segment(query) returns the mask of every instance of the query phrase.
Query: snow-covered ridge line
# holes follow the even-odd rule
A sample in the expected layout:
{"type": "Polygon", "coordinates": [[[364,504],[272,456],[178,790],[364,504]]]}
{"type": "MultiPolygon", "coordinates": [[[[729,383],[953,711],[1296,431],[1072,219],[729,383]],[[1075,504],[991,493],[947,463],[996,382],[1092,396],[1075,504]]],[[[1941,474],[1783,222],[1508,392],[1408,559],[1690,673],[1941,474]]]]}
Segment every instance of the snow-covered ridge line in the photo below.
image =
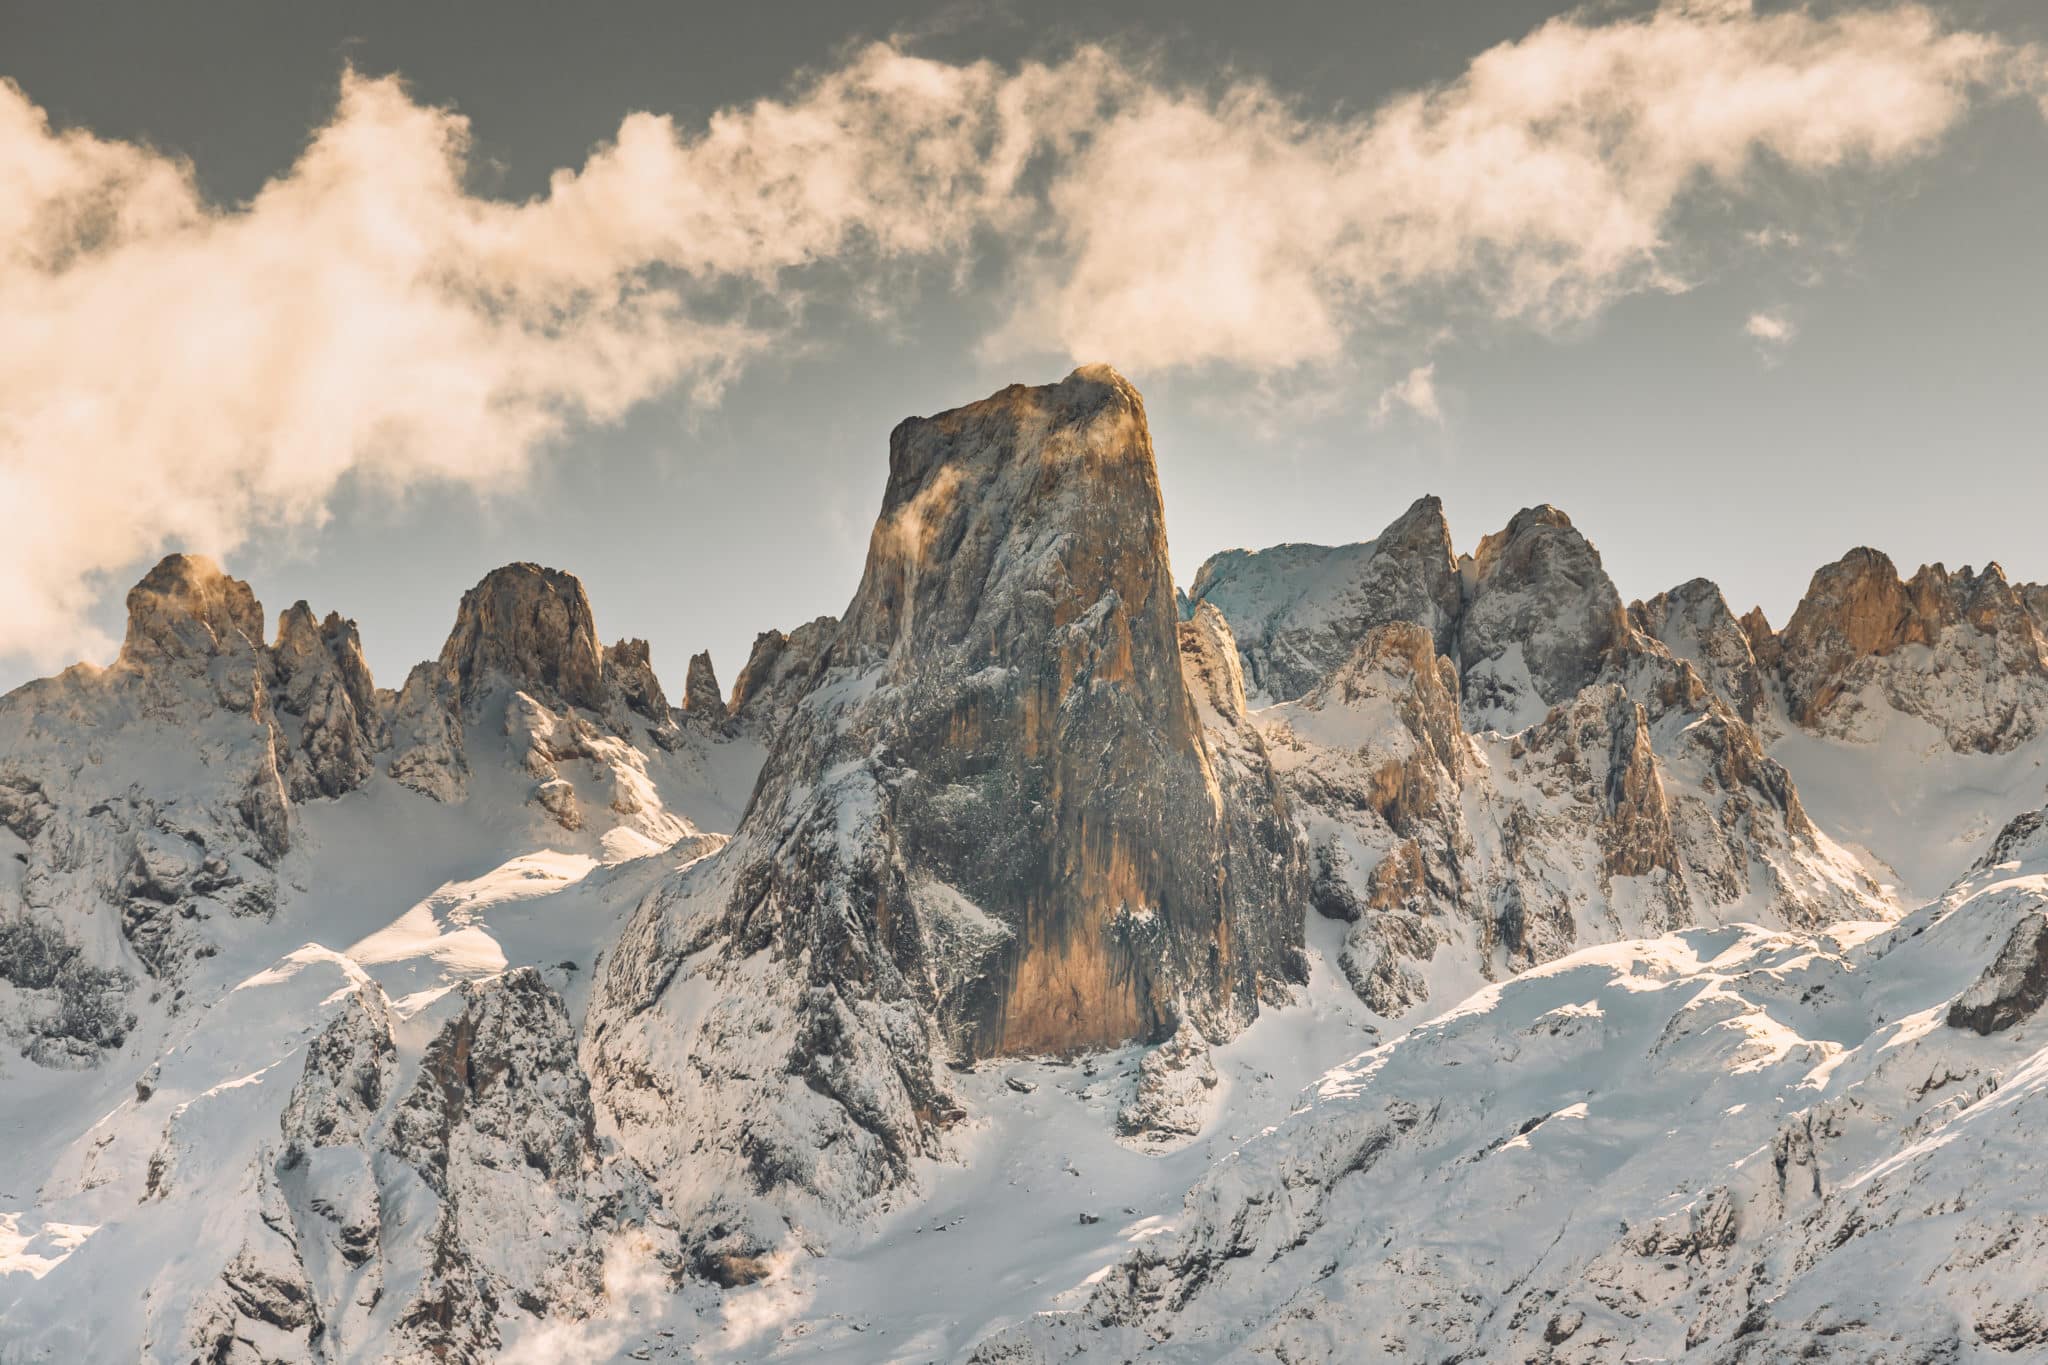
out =
{"type": "Polygon", "coordinates": [[[1873,1359],[2028,1350],[2041,1343],[2037,1217],[2014,1124],[2032,1120],[2038,1014],[2047,995],[2039,591],[1936,567],[1907,582],[1866,551],[1824,571],[1783,633],[1733,613],[1704,580],[1625,606],[1590,543],[1557,508],[1531,508],[1461,557],[1432,498],[1367,544],[1219,556],[1177,604],[1144,403],[1115,370],[1099,366],[899,426],[865,573],[844,615],[761,636],[728,697],[700,654],[674,707],[641,641],[605,646],[573,576],[512,564],[465,594],[445,648],[391,692],[372,683],[351,622],[294,605],[269,638],[252,591],[203,561],[173,556],[136,587],[124,656],[0,698],[0,1122],[0,1359],[656,1359],[1060,1359],[1080,1348],[1179,1358],[1604,1359],[1695,1350],[1729,1360],[1816,1347],[1873,1359]],[[1832,1276],[1868,1274],[1917,1319],[1819,1303],[1832,1276]]]}

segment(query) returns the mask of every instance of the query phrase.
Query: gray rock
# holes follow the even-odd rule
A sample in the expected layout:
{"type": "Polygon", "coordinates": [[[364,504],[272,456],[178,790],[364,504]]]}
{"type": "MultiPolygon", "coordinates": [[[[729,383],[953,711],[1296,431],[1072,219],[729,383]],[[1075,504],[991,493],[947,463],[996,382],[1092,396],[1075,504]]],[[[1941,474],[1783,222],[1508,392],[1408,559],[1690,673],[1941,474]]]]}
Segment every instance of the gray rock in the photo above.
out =
{"type": "Polygon", "coordinates": [[[545,698],[602,711],[608,699],[603,683],[603,659],[588,598],[575,576],[529,563],[516,563],[493,571],[463,597],[455,624],[439,658],[439,668],[470,715],[498,680],[538,693],[545,698]]]}
{"type": "Polygon", "coordinates": [[[1776,645],[1787,706],[1794,723],[1828,734],[1855,737],[1866,723],[1864,695],[1873,688],[1891,708],[1935,725],[1955,752],[2004,753],[2048,730],[2048,644],[2040,621],[1996,564],[1952,574],[1939,564],[1922,567],[1910,581],[1902,581],[1887,556],[1861,547],[1817,573],[1776,645]]]}
{"type": "Polygon", "coordinates": [[[1242,791],[1274,792],[1249,736],[1226,782],[1186,679],[1151,446],[1138,394],[1111,370],[1093,366],[1047,388],[1014,387],[964,409],[901,424],[891,438],[889,481],[860,588],[824,649],[798,653],[798,636],[758,647],[734,695],[742,724],[781,685],[808,679],[807,690],[778,727],[753,802],[727,850],[644,905],[602,968],[588,1024],[593,1079],[627,1146],[681,1198],[711,1187],[753,1193],[681,1211],[701,1242],[726,1258],[759,1259],[809,1207],[845,1214],[905,1180],[960,1108],[945,1081],[944,1059],[1082,1049],[1171,1036],[1185,1021],[1206,1036],[1229,1036],[1299,972],[1300,903],[1263,900],[1273,886],[1306,885],[1306,859],[1285,819],[1268,821],[1266,856],[1293,860],[1293,872],[1261,881],[1232,849],[1260,821],[1231,815],[1242,791]],[[706,1161],[730,1168],[730,1179],[706,1180],[706,1161]]]}
{"type": "Polygon", "coordinates": [[[2048,914],[2036,913],[2022,917],[2012,930],[1995,960],[1951,1005],[1944,1020],[1949,1026],[1987,1036],[2013,1027],[2035,1016],[2048,1001],[2048,914]]]}
{"type": "Polygon", "coordinates": [[[1347,658],[1366,630],[1391,621],[1414,621],[1430,632],[1437,652],[1454,655],[1463,592],[1441,502],[1433,496],[1419,499],[1372,542],[1336,547],[1290,544],[1259,551],[1230,550],[1213,557],[1198,569],[1184,616],[1204,601],[1220,610],[1237,636],[1251,687],[1266,699],[1285,701],[1303,695],[1347,658]]]}

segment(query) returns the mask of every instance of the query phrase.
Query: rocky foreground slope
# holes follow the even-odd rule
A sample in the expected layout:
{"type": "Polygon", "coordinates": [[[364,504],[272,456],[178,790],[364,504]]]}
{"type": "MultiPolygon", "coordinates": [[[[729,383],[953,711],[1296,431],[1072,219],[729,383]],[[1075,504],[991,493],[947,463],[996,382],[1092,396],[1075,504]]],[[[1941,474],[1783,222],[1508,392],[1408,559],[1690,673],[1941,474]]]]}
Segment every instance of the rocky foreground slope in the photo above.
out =
{"type": "Polygon", "coordinates": [[[643,642],[605,645],[577,580],[530,564],[496,570],[463,598],[445,648],[391,691],[373,685],[353,623],[295,604],[270,631],[251,590],[202,559],[173,555],[136,586],[120,660],[28,685],[0,708],[0,1360],[742,1359],[1322,1359],[1969,1358],[2042,1348],[2044,1240],[2026,1147],[2048,889],[2048,668],[2039,589],[1935,566],[1906,581],[1870,550],[1822,570],[1785,630],[1734,613],[1705,579],[1625,605],[1591,543],[1556,508],[1529,509],[1460,557],[1439,504],[1423,499],[1371,543],[1219,555],[1176,597],[1144,404],[1115,371],[1098,367],[898,427],[865,572],[844,615],[761,635],[728,697],[700,654],[673,706],[643,642]]]}
{"type": "Polygon", "coordinates": [[[1329,1073],[1290,1119],[1231,1154],[1195,1187],[1174,1230],[1117,1263],[1076,1308],[1009,1329],[974,1352],[981,1365],[1091,1358],[1186,1360],[1927,1361],[2036,1359],[2048,1348],[2048,1218],[2036,1139],[2047,1107],[2048,845],[2017,839],[1943,898],[1889,929],[1790,935],[1741,925],[1589,950],[1478,993],[1448,1014],[1329,1073]]]}

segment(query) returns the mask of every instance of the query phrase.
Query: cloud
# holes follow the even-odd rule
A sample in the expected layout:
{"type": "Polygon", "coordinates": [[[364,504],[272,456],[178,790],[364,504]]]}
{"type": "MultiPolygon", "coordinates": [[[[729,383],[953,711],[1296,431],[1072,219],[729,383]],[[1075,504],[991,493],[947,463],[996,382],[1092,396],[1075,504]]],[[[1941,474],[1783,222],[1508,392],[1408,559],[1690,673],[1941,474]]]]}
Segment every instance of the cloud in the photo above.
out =
{"type": "Polygon", "coordinates": [[[1398,410],[1403,409],[1428,422],[1441,424],[1443,417],[1434,380],[1434,362],[1411,369],[1403,379],[1383,391],[1374,407],[1372,415],[1375,426],[1383,424],[1398,410]]]}
{"type": "MultiPolygon", "coordinates": [[[[1319,117],[1258,82],[1190,86],[1098,47],[1015,68],[936,61],[875,44],[774,99],[720,112],[700,127],[635,113],[579,167],[557,171],[546,193],[516,204],[471,191],[468,123],[390,80],[345,74],[334,113],[293,165],[243,205],[207,203],[186,163],[148,147],[57,128],[18,86],[0,88],[0,479],[0,650],[52,663],[109,649],[83,622],[110,577],[171,546],[224,554],[260,528],[317,524],[341,483],[516,485],[539,450],[678,388],[707,401],[747,363],[788,338],[819,289],[874,299],[904,266],[995,253],[1013,301],[983,345],[996,359],[1058,353],[1146,370],[1221,364],[1261,377],[1336,363],[1369,336],[1423,313],[1547,327],[1590,316],[1629,291],[1685,287],[1682,205],[1699,191],[1737,197],[1755,176],[1885,168],[1930,152],[1977,98],[2039,89],[2040,59],[1989,36],[1947,30],[1923,7],[1761,14],[1725,0],[1612,21],[1574,14],[1478,56],[1460,78],[1357,115],[1319,117]]],[[[1418,413],[1433,399],[1426,369],[1397,386],[1418,413]]]]}
{"type": "Polygon", "coordinates": [[[1255,368],[1328,362],[1358,333],[1426,303],[1544,328],[1589,317],[1625,293],[1686,287],[1674,226],[1687,197],[1708,190],[1737,195],[1766,171],[1804,176],[1893,165],[1931,152],[1980,92],[2009,90],[2021,55],[1991,36],[1947,31],[1929,10],[1912,5],[1816,14],[1797,9],[1768,15],[1725,1],[1667,4],[1649,15],[1608,22],[1582,14],[1552,20],[1522,39],[1483,52],[1458,79],[1350,119],[1316,120],[1261,85],[1238,85],[1215,97],[1196,90],[1148,87],[1116,111],[1053,185],[1054,244],[1041,259],[1031,300],[1003,341],[1029,340],[1142,368],[1219,361],[1255,368]]]}
{"type": "Polygon", "coordinates": [[[336,110],[293,166],[243,206],[205,203],[187,164],[147,148],[57,129],[15,84],[0,84],[0,372],[0,654],[23,651],[45,665],[111,648],[83,624],[106,575],[172,546],[222,554],[260,526],[316,523],[341,481],[353,477],[399,488],[434,479],[496,488],[518,481],[534,452],[580,424],[612,422],[637,403],[682,385],[707,398],[786,327],[803,301],[790,276],[823,261],[874,263],[960,251],[974,231],[1003,230],[1023,205],[1014,182],[1041,139],[1085,122],[1112,72],[1101,54],[1081,53],[1059,71],[925,62],[878,45],[783,100],[722,112],[691,133],[662,117],[636,113],[579,169],[557,172],[546,194],[520,204],[491,200],[467,189],[469,125],[456,113],[417,102],[399,81],[345,74],[336,110]]]}
{"type": "Polygon", "coordinates": [[[1752,314],[1747,320],[1744,328],[1746,335],[1768,351],[1775,350],[1790,344],[1797,334],[1797,325],[1780,311],[1761,311],[1752,314]]]}

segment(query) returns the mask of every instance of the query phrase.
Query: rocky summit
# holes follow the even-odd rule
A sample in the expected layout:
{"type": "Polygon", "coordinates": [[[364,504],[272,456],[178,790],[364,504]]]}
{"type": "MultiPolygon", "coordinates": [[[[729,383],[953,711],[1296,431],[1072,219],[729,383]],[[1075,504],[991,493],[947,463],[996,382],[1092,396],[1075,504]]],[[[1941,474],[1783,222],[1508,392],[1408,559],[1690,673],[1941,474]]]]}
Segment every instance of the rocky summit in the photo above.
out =
{"type": "Polygon", "coordinates": [[[692,1166],[679,1199],[702,1187],[705,1161],[730,1163],[699,1223],[721,1231],[724,1262],[759,1263],[782,1217],[735,1198],[789,1190],[839,1218],[912,1178],[911,1158],[935,1153],[962,1109],[943,1067],[1003,1054],[1070,1053],[1192,1034],[1220,1043],[1306,978],[1297,897],[1305,854],[1255,735],[1218,754],[1186,681],[1155,466],[1141,399],[1121,376],[1098,366],[1046,388],[1013,387],[974,405],[900,425],[891,437],[889,477],[861,583],[773,742],[747,814],[727,851],[642,908],[600,982],[590,1029],[601,1093],[620,1115],[623,1141],[657,1167],[692,1166]]]}
{"type": "Polygon", "coordinates": [[[462,596],[441,652],[380,689],[354,620],[298,601],[271,620],[251,587],[200,556],[172,554],[136,583],[119,657],[25,685],[0,707],[0,1359],[286,1362],[493,1360],[1536,1360],[2008,1360],[2048,1352],[2048,1244],[2033,1153],[2048,1093],[2048,592],[1985,569],[1900,571],[1870,548],[1821,568],[1782,630],[1702,577],[1634,601],[1610,578],[1591,532],[1547,505],[1462,542],[1437,498],[1376,509],[1353,544],[1225,551],[1176,586],[1145,403],[1114,369],[1093,366],[896,427],[864,569],[842,614],[762,631],[726,693],[708,653],[662,664],[636,635],[609,636],[573,574],[522,562],[493,571],[462,596]]]}

